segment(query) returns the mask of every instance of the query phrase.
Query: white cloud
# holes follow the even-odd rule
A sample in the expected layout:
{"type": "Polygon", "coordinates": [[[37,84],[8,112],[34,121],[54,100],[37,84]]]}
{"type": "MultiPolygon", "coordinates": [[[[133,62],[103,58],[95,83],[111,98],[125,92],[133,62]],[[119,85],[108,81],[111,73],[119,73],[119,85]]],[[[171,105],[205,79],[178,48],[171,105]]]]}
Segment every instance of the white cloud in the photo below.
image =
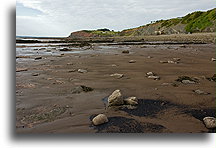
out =
{"type": "Polygon", "coordinates": [[[38,10],[44,13],[39,16],[25,17],[21,17],[17,16],[17,35],[25,35],[48,36],[68,36],[70,32],[79,30],[84,29],[94,29],[106,27],[111,29],[120,30],[127,28],[135,27],[151,22],[149,21],[175,17],[182,16],[190,12],[201,10],[205,10],[213,8],[215,4],[213,0],[167,0],[165,1],[159,0],[96,0],[17,0],[18,3],[22,3],[26,7],[38,10]]]}

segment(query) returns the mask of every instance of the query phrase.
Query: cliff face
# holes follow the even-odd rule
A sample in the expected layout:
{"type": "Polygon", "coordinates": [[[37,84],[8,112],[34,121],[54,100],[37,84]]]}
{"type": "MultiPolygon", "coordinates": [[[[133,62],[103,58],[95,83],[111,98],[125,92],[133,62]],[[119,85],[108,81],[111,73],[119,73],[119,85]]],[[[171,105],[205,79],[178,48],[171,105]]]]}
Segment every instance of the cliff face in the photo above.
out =
{"type": "Polygon", "coordinates": [[[203,12],[199,11],[191,13],[183,17],[175,18],[167,20],[161,20],[153,22],[153,23],[138,27],[137,28],[127,29],[120,32],[111,31],[108,29],[88,30],[84,30],[76,32],[72,32],[70,36],[69,35],[70,38],[77,37],[103,37],[124,36],[142,36],[151,35],[172,34],[187,33],[208,32],[215,32],[216,14],[216,8],[213,9],[205,12],[203,12]]]}

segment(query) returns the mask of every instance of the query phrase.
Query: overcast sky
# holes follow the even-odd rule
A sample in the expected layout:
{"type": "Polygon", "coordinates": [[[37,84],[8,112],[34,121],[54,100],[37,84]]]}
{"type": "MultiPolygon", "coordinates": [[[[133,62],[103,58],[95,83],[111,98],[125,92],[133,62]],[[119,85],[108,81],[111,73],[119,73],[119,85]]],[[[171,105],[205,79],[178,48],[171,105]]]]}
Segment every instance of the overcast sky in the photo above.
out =
{"type": "Polygon", "coordinates": [[[183,16],[191,12],[196,11],[205,11],[211,9],[215,7],[215,0],[17,0],[16,11],[16,28],[17,30],[16,35],[33,36],[68,36],[71,32],[81,30],[87,29],[110,28],[108,29],[119,31],[124,29],[137,27],[157,20],[163,19],[167,19],[175,17],[183,16]]]}

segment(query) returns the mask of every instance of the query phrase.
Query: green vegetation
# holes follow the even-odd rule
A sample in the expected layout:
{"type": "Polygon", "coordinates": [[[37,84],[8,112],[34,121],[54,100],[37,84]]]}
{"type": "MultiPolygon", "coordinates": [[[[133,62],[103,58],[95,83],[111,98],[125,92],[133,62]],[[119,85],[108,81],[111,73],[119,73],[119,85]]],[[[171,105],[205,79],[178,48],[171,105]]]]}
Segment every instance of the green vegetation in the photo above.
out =
{"type": "MultiPolygon", "coordinates": [[[[163,23],[161,24],[161,27],[164,27],[165,26],[165,27],[169,27],[173,25],[176,25],[181,22],[181,19],[178,18],[174,18],[175,19],[165,20],[165,21],[163,21],[163,23]]],[[[162,22],[162,21],[161,22],[162,22]]]]}
{"type": "Polygon", "coordinates": [[[164,35],[165,34],[175,34],[182,33],[209,32],[215,32],[216,14],[216,8],[213,9],[206,12],[203,12],[199,11],[191,13],[183,17],[173,18],[168,20],[164,20],[152,21],[149,24],[134,28],[128,29],[126,29],[120,32],[112,31],[106,28],[94,30],[83,30],[84,32],[89,33],[90,33],[90,36],[95,37],[103,37],[124,36],[138,36],[153,35],[157,34],[154,32],[162,31],[164,35]]]}
{"type": "Polygon", "coordinates": [[[208,27],[213,26],[215,22],[216,18],[216,9],[211,10],[206,12],[195,12],[191,14],[190,15],[188,18],[184,19],[184,23],[188,23],[187,24],[185,28],[186,31],[189,32],[198,32],[202,31],[208,27]]]}

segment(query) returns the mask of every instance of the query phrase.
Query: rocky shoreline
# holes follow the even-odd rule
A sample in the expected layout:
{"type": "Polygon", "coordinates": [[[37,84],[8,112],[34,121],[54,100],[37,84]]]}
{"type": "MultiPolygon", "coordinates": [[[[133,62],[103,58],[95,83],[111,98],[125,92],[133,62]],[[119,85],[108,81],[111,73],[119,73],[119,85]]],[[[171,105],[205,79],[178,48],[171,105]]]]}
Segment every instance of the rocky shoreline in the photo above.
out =
{"type": "Polygon", "coordinates": [[[146,37],[141,43],[137,42],[129,42],[129,39],[125,42],[114,40],[115,43],[107,42],[103,43],[81,42],[80,41],[71,45],[61,46],[51,43],[45,47],[39,43],[22,43],[23,48],[18,44],[16,46],[25,50],[25,46],[34,46],[32,50],[35,54],[21,55],[17,55],[16,62],[16,129],[17,133],[90,133],[94,132],[117,133],[186,133],[190,133],[215,132],[215,126],[212,130],[212,124],[214,124],[216,115],[215,102],[215,59],[215,44],[212,42],[215,38],[208,34],[206,38],[200,35],[195,36],[194,34],[186,36],[163,36],[152,38],[155,42],[159,37],[161,42],[173,38],[168,42],[162,44],[157,42],[146,43],[146,41],[152,37],[146,37]],[[92,121],[98,115],[104,122],[92,121]],[[187,43],[181,42],[187,39],[187,43]],[[116,97],[121,99],[116,101],[116,97]],[[210,125],[205,124],[209,121],[210,125]],[[39,54],[43,52],[48,54],[39,54]]]}

